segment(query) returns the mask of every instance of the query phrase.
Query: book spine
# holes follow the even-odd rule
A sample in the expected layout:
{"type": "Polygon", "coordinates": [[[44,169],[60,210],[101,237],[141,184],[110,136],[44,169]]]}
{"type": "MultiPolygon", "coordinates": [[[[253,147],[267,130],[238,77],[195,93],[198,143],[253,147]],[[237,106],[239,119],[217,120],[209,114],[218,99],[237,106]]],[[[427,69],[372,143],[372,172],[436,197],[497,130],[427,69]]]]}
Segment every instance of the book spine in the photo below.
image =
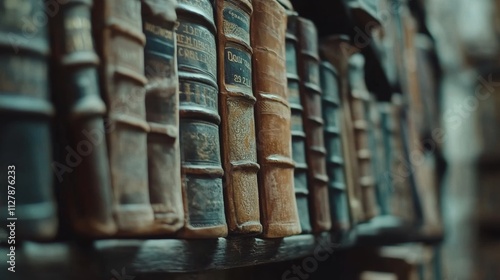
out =
{"type": "Polygon", "coordinates": [[[358,53],[351,56],[350,61],[350,75],[351,87],[350,104],[353,123],[354,135],[354,139],[357,152],[357,159],[359,170],[359,181],[361,188],[362,195],[361,195],[363,206],[365,213],[365,219],[369,220],[378,214],[375,192],[375,180],[373,176],[372,155],[369,145],[369,125],[366,113],[366,104],[369,98],[369,95],[364,86],[364,61],[362,55],[358,53]]]}
{"type": "Polygon", "coordinates": [[[146,109],[146,119],[150,127],[150,131],[147,136],[148,174],[150,202],[154,213],[154,233],[165,234],[172,234],[179,230],[184,225],[184,211],[183,206],[180,164],[179,123],[179,104],[175,25],[177,18],[175,11],[177,0],[167,0],[159,2],[152,0],[142,0],[143,31],[146,37],[146,43],[144,51],[145,73],[147,79],[145,103],[146,109]]]}
{"type": "Polygon", "coordinates": [[[388,215],[389,213],[387,206],[386,199],[389,185],[385,171],[390,169],[385,169],[386,165],[385,150],[382,128],[382,112],[380,109],[380,105],[375,96],[371,93],[367,108],[368,110],[367,116],[370,123],[370,148],[373,154],[372,167],[373,165],[377,201],[381,215],[388,215]]]}
{"type": "Polygon", "coordinates": [[[109,162],[111,170],[111,179],[114,192],[116,219],[120,235],[132,235],[143,234],[151,229],[153,222],[153,213],[149,200],[147,160],[147,134],[149,127],[146,121],[145,104],[145,88],[147,81],[144,75],[144,53],[145,37],[142,31],[141,4],[139,0],[104,0],[96,2],[94,6],[95,28],[102,63],[101,72],[101,87],[108,110],[107,115],[109,123],[108,144],[109,162]]]}
{"type": "Polygon", "coordinates": [[[250,45],[250,20],[253,9],[250,1],[216,0],[216,19],[218,30],[218,76],[220,96],[221,133],[222,143],[221,147],[224,171],[224,182],[226,214],[229,231],[233,234],[258,234],[262,232],[262,226],[260,222],[258,184],[257,174],[260,167],[257,163],[257,156],[255,134],[254,106],[256,101],[252,89],[252,49],[250,45]]]}
{"type": "MultiPolygon", "coordinates": [[[[100,61],[95,51],[92,34],[91,11],[93,0],[70,0],[61,6],[61,11],[55,22],[53,29],[56,33],[53,49],[56,60],[58,76],[54,81],[59,84],[59,90],[54,93],[58,107],[58,111],[69,147],[75,152],[80,164],[71,171],[71,183],[64,185],[64,197],[67,201],[72,226],[76,232],[84,236],[99,237],[110,236],[116,233],[117,228],[113,215],[113,200],[108,153],[106,145],[106,130],[103,122],[106,110],[106,106],[101,98],[97,73],[100,61]]],[[[61,183],[64,179],[65,170],[61,167],[60,172],[55,174],[61,183]]],[[[69,151],[61,151],[67,158],[72,156],[69,151]]]]}
{"type": "Polygon", "coordinates": [[[304,131],[302,118],[303,108],[301,104],[299,91],[300,83],[300,79],[298,75],[297,56],[297,46],[296,27],[297,17],[296,13],[288,12],[286,38],[286,58],[287,80],[287,95],[291,110],[291,123],[292,145],[292,157],[295,163],[294,176],[294,183],[297,206],[302,233],[309,233],[312,231],[309,212],[309,193],[307,181],[307,169],[305,141],[306,135],[304,131]]]}
{"type": "Polygon", "coordinates": [[[407,222],[412,223],[416,221],[415,206],[412,195],[411,172],[412,172],[410,163],[406,160],[405,149],[405,145],[403,135],[402,123],[403,109],[403,101],[401,95],[397,94],[393,94],[391,102],[392,102],[392,113],[391,117],[392,121],[392,140],[391,173],[392,182],[394,189],[394,193],[391,205],[394,215],[400,217],[407,222]]]}
{"type": "Polygon", "coordinates": [[[210,238],[226,236],[228,230],[225,217],[222,178],[224,174],[221,163],[219,127],[221,119],[218,112],[217,58],[216,53],[216,30],[213,7],[209,0],[179,0],[177,10],[178,17],[177,38],[177,52],[179,76],[180,112],[181,162],[185,219],[185,225],[180,234],[186,238],[210,238]]]}
{"type": "MultiPolygon", "coordinates": [[[[32,22],[25,22],[44,9],[43,1],[34,0],[21,2],[15,1],[4,5],[0,11],[0,129],[2,133],[0,140],[0,163],[7,185],[0,196],[1,216],[4,221],[13,216],[22,222],[11,221],[15,224],[16,237],[21,239],[44,240],[53,238],[56,233],[58,224],[53,195],[53,174],[51,169],[52,153],[50,120],[54,111],[50,98],[48,71],[49,46],[47,29],[45,25],[28,31],[26,27],[32,22]]],[[[5,234],[9,227],[4,226],[2,230],[5,234]]]]}
{"type": "Polygon", "coordinates": [[[392,118],[392,106],[390,102],[382,102],[378,104],[378,108],[380,113],[380,127],[382,140],[383,152],[383,158],[384,160],[382,168],[384,170],[380,177],[381,185],[380,190],[381,204],[380,204],[382,213],[392,214],[394,213],[391,206],[390,202],[393,195],[394,187],[392,178],[391,161],[392,156],[394,152],[393,141],[393,131],[394,121],[392,118]]]}
{"type": "Polygon", "coordinates": [[[319,232],[331,230],[331,222],[330,209],[328,197],[328,177],[326,171],[326,150],[324,145],[323,124],[324,124],[321,105],[321,94],[319,68],[318,40],[316,28],[311,21],[303,18],[299,18],[297,23],[298,45],[298,53],[299,75],[301,79],[300,88],[300,92],[301,102],[304,108],[302,116],[306,134],[306,146],[307,148],[306,157],[308,165],[308,183],[310,194],[309,198],[310,202],[310,213],[313,232],[319,232]]]}
{"type": "Polygon", "coordinates": [[[261,221],[263,225],[263,237],[278,238],[300,233],[301,231],[294,192],[293,171],[295,166],[291,156],[291,113],[286,94],[287,81],[286,76],[286,54],[285,49],[286,11],[276,1],[254,0],[253,5],[254,11],[251,21],[251,45],[254,51],[252,60],[253,74],[253,87],[257,100],[255,111],[258,162],[261,167],[258,175],[261,212],[261,221]]]}
{"type": "Polygon", "coordinates": [[[348,62],[349,54],[353,49],[348,36],[340,34],[324,37],[320,46],[322,56],[332,64],[337,69],[339,88],[339,95],[342,106],[342,110],[340,111],[341,129],[342,148],[345,164],[344,164],[348,198],[351,221],[353,225],[358,223],[364,220],[364,215],[363,206],[361,202],[361,192],[358,177],[358,169],[356,155],[356,150],[354,140],[354,135],[349,98],[349,83],[348,74],[349,66],[348,62]]]}
{"type": "Polygon", "coordinates": [[[350,226],[349,214],[344,169],[344,158],[342,149],[340,112],[341,108],[339,93],[338,75],[335,68],[330,63],[323,61],[320,65],[320,76],[321,86],[323,94],[322,99],[322,109],[324,121],[324,135],[325,145],[327,152],[327,157],[326,161],[329,180],[328,184],[329,190],[329,197],[332,220],[333,224],[332,227],[336,230],[347,230],[350,226]]]}

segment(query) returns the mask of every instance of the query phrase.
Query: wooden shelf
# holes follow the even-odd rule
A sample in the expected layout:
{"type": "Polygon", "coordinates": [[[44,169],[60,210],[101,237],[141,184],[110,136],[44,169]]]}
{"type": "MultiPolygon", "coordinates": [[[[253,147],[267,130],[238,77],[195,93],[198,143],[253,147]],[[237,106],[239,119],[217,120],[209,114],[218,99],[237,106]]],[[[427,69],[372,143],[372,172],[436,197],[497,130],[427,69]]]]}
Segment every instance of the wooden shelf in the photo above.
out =
{"type": "MultiPolygon", "coordinates": [[[[293,260],[319,253],[327,252],[331,253],[359,246],[382,246],[408,242],[423,242],[432,241],[423,239],[414,228],[392,227],[380,222],[359,225],[354,229],[341,235],[333,235],[326,233],[317,235],[305,234],[280,239],[242,238],[222,238],[210,240],[156,239],[139,240],[135,239],[114,239],[83,242],[78,243],[70,242],[39,243],[27,242],[16,248],[16,268],[21,272],[10,275],[11,279],[46,279],[50,275],[54,280],[63,279],[113,279],[115,273],[137,276],[141,275],[164,276],[174,273],[192,273],[215,270],[220,270],[293,260]]],[[[1,246],[0,251],[1,256],[6,256],[8,250],[6,246],[1,246]]],[[[6,272],[8,264],[4,261],[0,265],[2,273],[6,272]]]]}

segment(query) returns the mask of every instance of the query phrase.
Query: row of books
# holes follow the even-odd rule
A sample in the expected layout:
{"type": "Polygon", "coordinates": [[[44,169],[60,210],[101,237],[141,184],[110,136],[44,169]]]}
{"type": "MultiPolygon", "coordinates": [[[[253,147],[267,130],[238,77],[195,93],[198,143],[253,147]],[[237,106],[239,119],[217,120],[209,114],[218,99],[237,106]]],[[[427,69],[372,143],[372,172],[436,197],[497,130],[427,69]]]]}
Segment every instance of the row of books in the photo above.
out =
{"type": "Polygon", "coordinates": [[[265,0],[242,1],[230,0],[142,0],[69,0],[51,7],[41,0],[14,1],[0,10],[0,95],[1,117],[0,164],[8,172],[9,196],[1,196],[1,216],[17,217],[17,235],[27,239],[53,239],[60,225],[68,223],[76,234],[92,238],[111,237],[175,236],[185,238],[213,238],[231,235],[257,235],[269,238],[278,238],[303,233],[347,229],[353,224],[366,221],[380,214],[395,214],[411,220],[414,214],[411,186],[394,180],[391,171],[400,167],[405,150],[399,115],[402,107],[396,94],[392,103],[377,102],[364,85],[364,57],[344,36],[331,36],[320,45],[314,23],[297,15],[287,1],[265,0]],[[39,18],[44,12],[47,20],[44,25],[39,18]]]}

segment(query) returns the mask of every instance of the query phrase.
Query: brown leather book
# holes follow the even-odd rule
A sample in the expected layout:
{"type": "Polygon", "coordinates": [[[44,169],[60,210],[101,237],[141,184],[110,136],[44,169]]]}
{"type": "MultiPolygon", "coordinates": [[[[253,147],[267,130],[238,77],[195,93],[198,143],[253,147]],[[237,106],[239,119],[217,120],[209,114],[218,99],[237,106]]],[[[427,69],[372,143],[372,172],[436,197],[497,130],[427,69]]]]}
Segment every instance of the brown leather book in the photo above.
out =
{"type": "Polygon", "coordinates": [[[228,231],[224,210],[224,202],[222,180],[224,173],[221,162],[219,127],[220,124],[217,77],[216,30],[214,19],[214,9],[210,0],[178,0],[177,14],[179,23],[177,29],[177,56],[179,76],[181,165],[185,219],[185,225],[179,234],[185,238],[212,238],[226,236],[228,231]]]}
{"type": "Polygon", "coordinates": [[[328,231],[332,226],[331,221],[329,200],[328,197],[328,177],[326,171],[326,150],[324,145],[322,105],[321,100],[321,90],[319,68],[318,39],[316,27],[312,21],[299,17],[297,21],[297,31],[298,43],[297,56],[300,81],[300,95],[301,103],[304,109],[302,115],[306,136],[306,158],[308,166],[308,180],[311,223],[314,232],[328,231]]]}
{"type": "Polygon", "coordinates": [[[113,216],[114,212],[108,151],[106,145],[106,132],[103,120],[106,112],[106,106],[101,98],[100,93],[97,73],[100,60],[95,51],[92,35],[91,12],[93,0],[70,0],[60,6],[60,11],[52,21],[53,40],[52,51],[55,60],[54,71],[57,75],[53,78],[54,94],[54,100],[57,105],[58,121],[64,134],[61,138],[67,139],[67,148],[58,152],[65,161],[57,163],[69,168],[66,158],[73,156],[79,165],[69,170],[57,165],[56,177],[61,185],[62,201],[63,209],[68,209],[68,216],[75,231],[79,234],[91,237],[101,237],[110,236],[116,233],[117,227],[113,216]],[[73,150],[77,153],[72,155],[73,150]]]}
{"type": "Polygon", "coordinates": [[[40,14],[44,17],[44,2],[37,0],[2,2],[0,12],[0,130],[2,134],[0,138],[0,163],[2,175],[2,188],[0,198],[0,216],[3,222],[0,232],[1,238],[13,246],[12,241],[19,243],[21,239],[45,240],[54,238],[58,227],[57,210],[53,194],[53,184],[51,132],[51,120],[55,112],[50,98],[49,67],[49,35],[47,25],[33,25],[32,19],[38,19],[40,14]],[[14,233],[14,239],[6,239],[14,233]],[[7,220],[10,218],[17,218],[17,220],[7,220]]]}
{"type": "Polygon", "coordinates": [[[322,93],[322,109],[324,121],[324,133],[325,147],[327,151],[327,156],[326,161],[329,180],[328,184],[331,218],[332,216],[332,228],[337,231],[342,230],[348,230],[350,227],[350,219],[346,186],[345,173],[345,166],[344,154],[342,150],[342,140],[341,135],[343,134],[341,120],[342,107],[340,102],[338,74],[337,70],[328,61],[322,61],[320,65],[320,72],[322,93]]]}
{"type": "Polygon", "coordinates": [[[364,57],[359,53],[354,53],[349,60],[349,78],[351,86],[350,105],[352,114],[355,143],[357,151],[357,158],[359,170],[359,177],[362,193],[362,199],[365,215],[365,219],[370,219],[378,215],[378,206],[376,200],[375,183],[374,172],[372,162],[372,153],[369,142],[369,124],[367,112],[367,106],[370,98],[364,80],[364,57]]]}
{"type": "Polygon", "coordinates": [[[351,116],[351,109],[349,105],[350,88],[349,81],[349,57],[355,51],[348,36],[341,34],[333,35],[323,38],[320,44],[320,52],[322,57],[333,65],[338,72],[339,90],[339,95],[342,106],[341,116],[342,143],[342,147],[345,163],[345,171],[351,217],[352,224],[356,224],[364,220],[364,215],[363,206],[361,202],[361,190],[360,186],[357,156],[354,140],[354,135],[353,124],[351,116]]]}
{"type": "Polygon", "coordinates": [[[295,163],[294,178],[295,193],[299,217],[302,230],[302,233],[310,233],[312,229],[310,221],[309,208],[309,194],[307,178],[308,168],[306,158],[306,136],[304,129],[302,117],[303,109],[301,103],[299,91],[300,83],[300,79],[298,75],[297,54],[297,39],[296,35],[297,13],[288,11],[286,38],[286,57],[287,79],[288,84],[287,89],[287,95],[289,104],[291,108],[291,122],[292,144],[292,157],[295,163]]]}
{"type": "Polygon", "coordinates": [[[142,31],[141,4],[139,0],[105,0],[94,3],[94,29],[97,48],[102,61],[100,69],[101,90],[107,106],[107,138],[111,178],[115,202],[114,207],[119,234],[128,235],[142,234],[150,230],[153,222],[153,213],[150,203],[148,184],[147,151],[147,134],[149,127],[146,121],[145,104],[145,87],[147,80],[144,75],[144,53],[145,37],[142,31]]]}
{"type": "Polygon", "coordinates": [[[291,138],[290,123],[291,113],[287,99],[286,60],[285,48],[286,14],[285,10],[277,1],[261,0],[253,0],[254,11],[251,21],[251,45],[254,52],[252,61],[253,69],[253,89],[257,100],[255,112],[258,162],[261,167],[258,173],[261,215],[261,222],[263,226],[263,237],[278,238],[300,233],[301,231],[294,192],[293,174],[294,163],[291,157],[291,138]]]}
{"type": "Polygon", "coordinates": [[[145,74],[148,81],[146,88],[146,118],[150,127],[150,131],[147,136],[148,146],[148,175],[150,202],[154,212],[154,225],[152,233],[167,234],[174,233],[184,225],[184,216],[180,168],[179,121],[179,104],[176,48],[175,23],[177,19],[175,9],[177,4],[176,0],[157,1],[153,0],[142,0],[143,31],[146,37],[146,42],[144,54],[145,74]]]}
{"type": "Polygon", "coordinates": [[[250,45],[250,21],[253,10],[251,1],[216,0],[216,22],[218,29],[218,75],[220,99],[221,131],[222,144],[221,146],[224,171],[224,182],[226,217],[230,233],[235,234],[258,234],[262,232],[262,226],[260,222],[258,185],[257,175],[258,171],[255,129],[254,107],[256,100],[253,94],[252,85],[252,49],[250,45]]]}

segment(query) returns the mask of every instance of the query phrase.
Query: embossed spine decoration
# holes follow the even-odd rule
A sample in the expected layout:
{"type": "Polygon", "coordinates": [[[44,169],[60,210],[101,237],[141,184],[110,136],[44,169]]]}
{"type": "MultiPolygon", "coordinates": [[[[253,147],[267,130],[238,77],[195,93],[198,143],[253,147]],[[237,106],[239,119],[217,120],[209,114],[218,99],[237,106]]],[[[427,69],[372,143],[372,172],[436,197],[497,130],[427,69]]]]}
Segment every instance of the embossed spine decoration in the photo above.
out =
{"type": "Polygon", "coordinates": [[[145,106],[145,88],[147,81],[144,75],[144,53],[145,37],[142,31],[141,4],[139,0],[104,0],[95,2],[94,7],[96,41],[102,61],[101,74],[101,87],[108,109],[107,115],[109,128],[107,136],[112,185],[114,193],[116,218],[118,229],[120,235],[133,235],[144,234],[151,231],[153,223],[153,212],[149,200],[147,158],[147,134],[149,127],[146,121],[145,106]]]}
{"type": "Polygon", "coordinates": [[[341,128],[341,105],[339,95],[339,91],[338,76],[336,70],[330,63],[323,61],[320,65],[321,88],[323,93],[322,100],[322,110],[325,123],[324,128],[324,135],[325,145],[327,152],[327,157],[326,161],[329,180],[328,184],[329,190],[329,197],[332,220],[332,227],[336,230],[347,230],[350,226],[350,221],[344,169],[344,158],[342,149],[341,128]]]}
{"type": "Polygon", "coordinates": [[[144,55],[145,65],[145,74],[148,81],[146,88],[146,118],[150,127],[150,131],[147,136],[148,148],[148,174],[150,202],[154,212],[154,226],[153,233],[164,234],[172,234],[179,230],[184,225],[184,211],[183,207],[180,165],[178,77],[177,70],[175,24],[177,18],[175,10],[177,4],[177,0],[142,0],[143,30],[146,37],[146,43],[144,55]]]}
{"type": "Polygon", "coordinates": [[[364,58],[360,52],[352,55],[349,61],[349,78],[351,86],[350,104],[352,116],[354,133],[354,137],[357,154],[357,158],[359,170],[359,180],[361,188],[363,208],[364,209],[365,219],[370,219],[374,217],[378,214],[378,207],[376,201],[375,184],[375,180],[373,176],[372,155],[369,145],[369,124],[367,119],[366,108],[369,98],[369,94],[366,88],[364,80],[364,58]]]}
{"type": "MultiPolygon", "coordinates": [[[[0,163],[5,173],[2,194],[0,198],[0,207],[2,220],[6,222],[10,210],[15,206],[15,215],[19,221],[16,225],[16,239],[44,240],[53,238],[57,229],[56,209],[52,193],[53,173],[51,169],[52,151],[50,131],[50,122],[54,109],[50,102],[48,76],[48,58],[49,52],[48,37],[46,25],[40,26],[33,30],[26,31],[26,19],[32,19],[44,9],[43,1],[37,0],[28,1],[10,1],[8,6],[5,0],[1,2],[0,15],[0,127],[2,134],[0,138],[0,163]],[[15,192],[15,202],[7,197],[15,192]]],[[[4,225],[1,230],[6,237],[8,228],[4,225]]]]}
{"type": "Polygon", "coordinates": [[[304,131],[302,117],[303,109],[301,102],[299,93],[300,81],[298,74],[297,61],[297,42],[296,31],[297,13],[293,12],[287,12],[286,51],[287,85],[287,95],[291,110],[291,123],[292,145],[292,157],[295,163],[294,176],[294,183],[297,206],[299,218],[302,230],[302,233],[308,233],[312,230],[310,221],[309,208],[309,193],[307,181],[306,147],[305,145],[306,135],[304,131]]]}
{"type": "Polygon", "coordinates": [[[216,15],[218,31],[218,75],[220,95],[221,134],[222,144],[221,148],[224,171],[224,183],[226,214],[227,221],[230,233],[235,234],[258,234],[262,232],[262,226],[260,222],[258,185],[257,175],[258,171],[255,131],[254,106],[256,101],[252,89],[252,50],[250,46],[250,19],[252,11],[252,3],[246,0],[239,1],[231,0],[216,0],[216,15]]]}
{"type": "Polygon", "coordinates": [[[297,234],[301,232],[294,192],[293,172],[295,164],[291,158],[291,114],[286,92],[287,83],[286,78],[286,54],[285,50],[286,12],[276,1],[262,0],[253,0],[254,11],[251,21],[251,45],[253,49],[253,88],[257,101],[255,111],[258,162],[261,168],[258,175],[261,216],[261,222],[263,226],[263,237],[276,238],[297,234]]]}
{"type": "Polygon", "coordinates": [[[61,11],[54,20],[53,28],[55,32],[53,49],[58,73],[54,80],[59,88],[54,92],[58,113],[70,147],[62,152],[66,161],[71,157],[70,148],[79,154],[79,165],[68,174],[63,174],[69,172],[59,163],[53,163],[57,179],[61,182],[69,180],[63,187],[62,191],[69,210],[69,216],[73,227],[80,235],[95,237],[102,237],[114,235],[117,229],[113,214],[113,200],[108,153],[106,145],[106,131],[103,120],[106,110],[106,106],[101,98],[100,93],[97,73],[100,60],[95,51],[92,35],[91,12],[93,0],[70,0],[61,5],[61,11]]]}
{"type": "Polygon", "coordinates": [[[228,231],[225,217],[222,178],[224,174],[221,163],[219,132],[220,118],[218,110],[217,62],[214,15],[213,6],[209,0],[179,0],[177,10],[179,25],[177,29],[177,54],[179,75],[180,113],[181,161],[185,221],[185,225],[179,234],[185,238],[212,238],[226,236],[228,231]]]}
{"type": "Polygon", "coordinates": [[[324,144],[323,125],[324,123],[322,113],[318,47],[317,42],[318,40],[316,28],[310,20],[298,17],[297,21],[298,51],[298,59],[300,83],[300,96],[302,105],[304,109],[302,116],[306,134],[306,158],[308,166],[308,178],[310,209],[310,214],[313,232],[320,232],[330,230],[332,225],[331,221],[330,208],[328,197],[328,177],[326,173],[326,150],[324,144]]]}

